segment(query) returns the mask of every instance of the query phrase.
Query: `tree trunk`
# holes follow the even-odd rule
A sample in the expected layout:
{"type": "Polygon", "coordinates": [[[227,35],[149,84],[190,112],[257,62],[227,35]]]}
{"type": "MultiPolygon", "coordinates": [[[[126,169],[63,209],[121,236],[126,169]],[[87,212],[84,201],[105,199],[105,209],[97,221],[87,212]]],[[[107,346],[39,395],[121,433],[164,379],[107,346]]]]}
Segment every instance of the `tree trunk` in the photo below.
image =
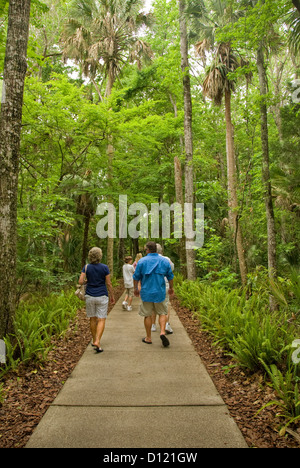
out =
{"type": "Polygon", "coordinates": [[[82,261],[81,263],[83,268],[86,264],[87,259],[89,250],[88,247],[88,241],[89,229],[91,217],[89,211],[88,213],[84,215],[84,232],[83,236],[82,253],[82,261]]]}
{"type": "Polygon", "coordinates": [[[18,172],[22,115],[24,84],[27,67],[26,57],[29,32],[30,6],[30,0],[9,0],[9,14],[4,71],[4,83],[5,91],[2,101],[0,119],[0,267],[1,271],[0,294],[0,339],[13,332],[13,323],[16,301],[16,260],[17,238],[17,208],[18,172]]]}
{"type": "MultiPolygon", "coordinates": [[[[268,125],[267,109],[266,100],[265,100],[267,93],[267,78],[264,61],[263,46],[261,42],[257,52],[257,66],[259,78],[261,99],[260,103],[261,123],[261,135],[263,159],[262,175],[264,188],[264,194],[266,213],[268,241],[268,259],[269,277],[272,278],[276,277],[277,272],[276,249],[276,238],[275,221],[272,196],[271,182],[270,178],[269,159],[268,125]]],[[[273,298],[271,298],[270,303],[272,309],[274,309],[275,305],[273,298]]]]}
{"type": "Polygon", "coordinates": [[[226,89],[225,92],[225,107],[226,129],[226,139],[227,161],[228,185],[228,194],[229,216],[229,224],[234,233],[234,240],[237,250],[241,279],[244,286],[247,282],[247,270],[244,253],[241,228],[239,223],[238,214],[237,182],[234,146],[233,129],[231,118],[231,92],[226,89]]]}
{"type": "MultiPolygon", "coordinates": [[[[109,135],[108,138],[107,152],[108,158],[108,182],[110,186],[112,192],[113,178],[113,164],[114,154],[113,139],[111,135],[109,135]]],[[[107,263],[111,276],[115,275],[114,274],[114,239],[109,236],[107,238],[107,263]]],[[[111,94],[114,82],[113,72],[109,68],[108,75],[108,80],[105,93],[105,97],[109,97],[111,94]]],[[[111,196],[109,196],[109,202],[113,204],[113,200],[111,196]]],[[[113,221],[110,216],[109,221],[111,224],[113,221]]]]}
{"type": "MultiPolygon", "coordinates": [[[[185,17],[185,0],[179,0],[180,24],[180,32],[181,66],[183,74],[184,111],[184,125],[185,147],[185,202],[194,205],[194,195],[193,172],[193,149],[192,126],[192,105],[190,79],[189,71],[188,50],[187,29],[185,17]]],[[[186,249],[187,273],[187,278],[190,280],[196,280],[195,250],[191,249],[186,249]]],[[[194,240],[187,237],[186,240],[188,242],[194,240]]]]}
{"type": "MultiPolygon", "coordinates": [[[[176,202],[182,206],[182,211],[184,208],[183,194],[182,179],[182,173],[181,162],[177,155],[176,157],[175,155],[174,160],[175,187],[176,202]]],[[[187,278],[186,256],[185,243],[185,237],[186,236],[182,235],[179,244],[180,271],[184,278],[187,278]]]]}
{"type": "Polygon", "coordinates": [[[300,14],[300,0],[292,0],[292,2],[297,9],[300,14]]]}
{"type": "MultiPolygon", "coordinates": [[[[174,174],[175,192],[176,202],[180,204],[183,211],[184,207],[183,191],[182,176],[182,171],[181,162],[178,156],[174,156],[174,174]]],[[[187,278],[186,263],[185,237],[182,234],[179,245],[180,270],[184,278],[187,278]]],[[[176,98],[175,100],[170,93],[170,99],[174,109],[174,114],[176,119],[178,116],[178,111],[176,102],[176,98]]],[[[180,146],[183,153],[184,144],[182,136],[180,136],[180,146]]]]}

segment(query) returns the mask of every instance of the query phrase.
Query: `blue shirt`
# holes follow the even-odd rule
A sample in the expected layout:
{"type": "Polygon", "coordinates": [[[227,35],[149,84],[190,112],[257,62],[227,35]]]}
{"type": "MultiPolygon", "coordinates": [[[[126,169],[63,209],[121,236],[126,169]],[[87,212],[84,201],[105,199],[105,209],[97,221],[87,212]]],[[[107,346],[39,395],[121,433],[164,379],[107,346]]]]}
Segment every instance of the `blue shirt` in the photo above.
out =
{"type": "MultiPolygon", "coordinates": [[[[108,292],[105,280],[106,276],[110,274],[108,266],[100,263],[98,264],[88,264],[86,272],[87,280],[86,294],[93,297],[108,296],[108,292]]],[[[85,271],[85,266],[82,270],[83,274],[85,271]]]]}
{"type": "Polygon", "coordinates": [[[139,260],[134,274],[133,279],[137,281],[141,281],[142,288],[141,289],[141,298],[143,302],[150,302],[159,303],[164,301],[166,297],[166,293],[165,276],[168,280],[172,280],[174,277],[169,261],[156,253],[151,253],[139,260]]]}

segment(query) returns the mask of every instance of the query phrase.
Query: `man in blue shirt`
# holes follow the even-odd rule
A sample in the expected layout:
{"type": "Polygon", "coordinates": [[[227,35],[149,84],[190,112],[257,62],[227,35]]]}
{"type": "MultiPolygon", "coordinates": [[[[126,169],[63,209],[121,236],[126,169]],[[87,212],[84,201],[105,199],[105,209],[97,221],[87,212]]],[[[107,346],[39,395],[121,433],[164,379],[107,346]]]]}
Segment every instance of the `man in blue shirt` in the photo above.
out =
{"type": "Polygon", "coordinates": [[[147,344],[152,344],[151,335],[152,318],[153,308],[159,317],[159,322],[161,329],[160,337],[165,348],[170,345],[169,341],[165,334],[165,328],[167,320],[168,310],[167,305],[165,301],[166,297],[166,293],[165,276],[169,282],[169,295],[174,295],[173,284],[173,280],[174,276],[169,261],[159,255],[156,251],[156,242],[147,242],[146,249],[147,256],[139,260],[133,277],[134,281],[134,291],[136,298],[140,295],[142,301],[139,314],[144,318],[144,323],[147,336],[142,341],[147,344]],[[141,291],[139,293],[138,284],[141,280],[141,291]]]}

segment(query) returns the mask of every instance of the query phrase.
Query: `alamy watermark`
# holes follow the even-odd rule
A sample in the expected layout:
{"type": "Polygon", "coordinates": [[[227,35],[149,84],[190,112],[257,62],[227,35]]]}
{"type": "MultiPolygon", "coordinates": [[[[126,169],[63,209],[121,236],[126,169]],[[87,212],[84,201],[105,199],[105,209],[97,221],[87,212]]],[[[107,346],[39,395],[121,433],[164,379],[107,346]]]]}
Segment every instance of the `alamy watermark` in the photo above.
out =
{"type": "Polygon", "coordinates": [[[292,348],[298,348],[293,352],[292,356],[292,360],[294,364],[299,364],[300,362],[300,339],[296,339],[292,344],[292,348]]]}
{"type": "Polygon", "coordinates": [[[0,79],[0,100],[1,104],[4,104],[5,102],[6,96],[5,87],[5,83],[4,81],[0,79]]]}
{"type": "Polygon", "coordinates": [[[292,87],[295,88],[295,89],[292,94],[292,99],[293,103],[299,104],[300,102],[300,79],[297,79],[292,82],[292,87]]]}
{"type": "Polygon", "coordinates": [[[126,195],[120,195],[118,209],[111,203],[105,202],[98,205],[96,215],[104,217],[97,224],[96,232],[99,238],[104,239],[108,237],[113,238],[121,238],[125,239],[129,237],[133,239],[142,238],[159,238],[161,233],[162,238],[167,239],[171,238],[171,226],[172,224],[173,238],[178,239],[185,237],[186,241],[186,249],[189,250],[202,248],[204,243],[204,204],[199,204],[185,203],[183,208],[178,202],[171,205],[164,203],[152,203],[150,209],[143,203],[137,202],[128,206],[128,200],[126,195]],[[117,212],[119,219],[119,231],[117,236],[117,212]],[[135,217],[128,222],[128,216],[135,217]]]}
{"type": "Polygon", "coordinates": [[[0,364],[5,364],[6,362],[6,346],[4,341],[2,340],[0,340],[0,364]]]}

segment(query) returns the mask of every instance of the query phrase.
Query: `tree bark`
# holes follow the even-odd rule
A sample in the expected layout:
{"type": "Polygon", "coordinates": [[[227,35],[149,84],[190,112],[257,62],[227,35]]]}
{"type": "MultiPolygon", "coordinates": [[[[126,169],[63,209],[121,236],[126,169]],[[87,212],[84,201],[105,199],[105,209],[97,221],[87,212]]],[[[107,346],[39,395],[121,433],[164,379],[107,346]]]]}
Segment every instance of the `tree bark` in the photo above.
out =
{"type": "MultiPolygon", "coordinates": [[[[184,113],[185,160],[185,202],[194,205],[194,194],[193,171],[193,148],[192,125],[192,105],[188,54],[188,50],[187,29],[185,15],[185,0],[179,0],[180,24],[180,38],[181,60],[181,66],[183,74],[184,113]]],[[[191,249],[186,249],[187,273],[187,278],[190,280],[196,280],[195,250],[191,249]]],[[[186,237],[187,242],[193,240],[186,237]]]]}
{"type": "Polygon", "coordinates": [[[297,9],[300,14],[300,0],[292,0],[293,5],[297,8],[297,9]]]}
{"type": "Polygon", "coordinates": [[[30,8],[31,0],[9,0],[9,13],[5,60],[4,67],[4,83],[5,91],[2,101],[0,119],[0,267],[1,271],[0,294],[0,339],[13,332],[13,323],[16,301],[16,261],[17,239],[17,208],[18,174],[23,99],[25,75],[27,70],[27,48],[29,32],[30,8]]]}
{"type": "MultiPolygon", "coordinates": [[[[260,103],[261,125],[261,136],[263,160],[262,174],[264,189],[264,194],[266,213],[268,241],[268,260],[269,276],[272,280],[277,274],[276,245],[276,238],[275,219],[273,205],[271,183],[270,177],[269,160],[268,122],[266,98],[267,92],[267,78],[264,60],[263,44],[262,46],[262,42],[259,46],[257,53],[257,66],[259,78],[261,99],[260,103]]],[[[274,300],[271,299],[271,308],[274,308],[274,300]]]]}
{"type": "Polygon", "coordinates": [[[233,129],[231,118],[231,95],[230,91],[226,89],[225,92],[225,108],[226,130],[227,169],[228,177],[228,194],[229,216],[229,224],[234,233],[234,240],[237,250],[239,262],[239,266],[242,283],[244,286],[247,282],[247,270],[244,252],[241,228],[239,223],[238,214],[237,182],[234,146],[233,129]]]}
{"type": "MultiPolygon", "coordinates": [[[[184,207],[183,190],[182,175],[182,171],[181,162],[178,156],[174,156],[174,174],[175,192],[176,202],[180,204],[183,211],[184,207]]],[[[185,237],[186,236],[182,235],[179,244],[180,271],[184,278],[187,278],[186,259],[185,241],[185,237]]],[[[174,114],[177,119],[178,116],[178,111],[176,101],[170,93],[170,99],[174,109],[174,114]]],[[[183,153],[184,144],[182,136],[180,136],[180,147],[183,153]]]]}
{"type": "Polygon", "coordinates": [[[82,262],[81,260],[82,269],[86,264],[86,263],[88,255],[88,241],[89,229],[91,217],[90,213],[89,212],[84,215],[84,232],[83,236],[82,253],[82,262]]]}

